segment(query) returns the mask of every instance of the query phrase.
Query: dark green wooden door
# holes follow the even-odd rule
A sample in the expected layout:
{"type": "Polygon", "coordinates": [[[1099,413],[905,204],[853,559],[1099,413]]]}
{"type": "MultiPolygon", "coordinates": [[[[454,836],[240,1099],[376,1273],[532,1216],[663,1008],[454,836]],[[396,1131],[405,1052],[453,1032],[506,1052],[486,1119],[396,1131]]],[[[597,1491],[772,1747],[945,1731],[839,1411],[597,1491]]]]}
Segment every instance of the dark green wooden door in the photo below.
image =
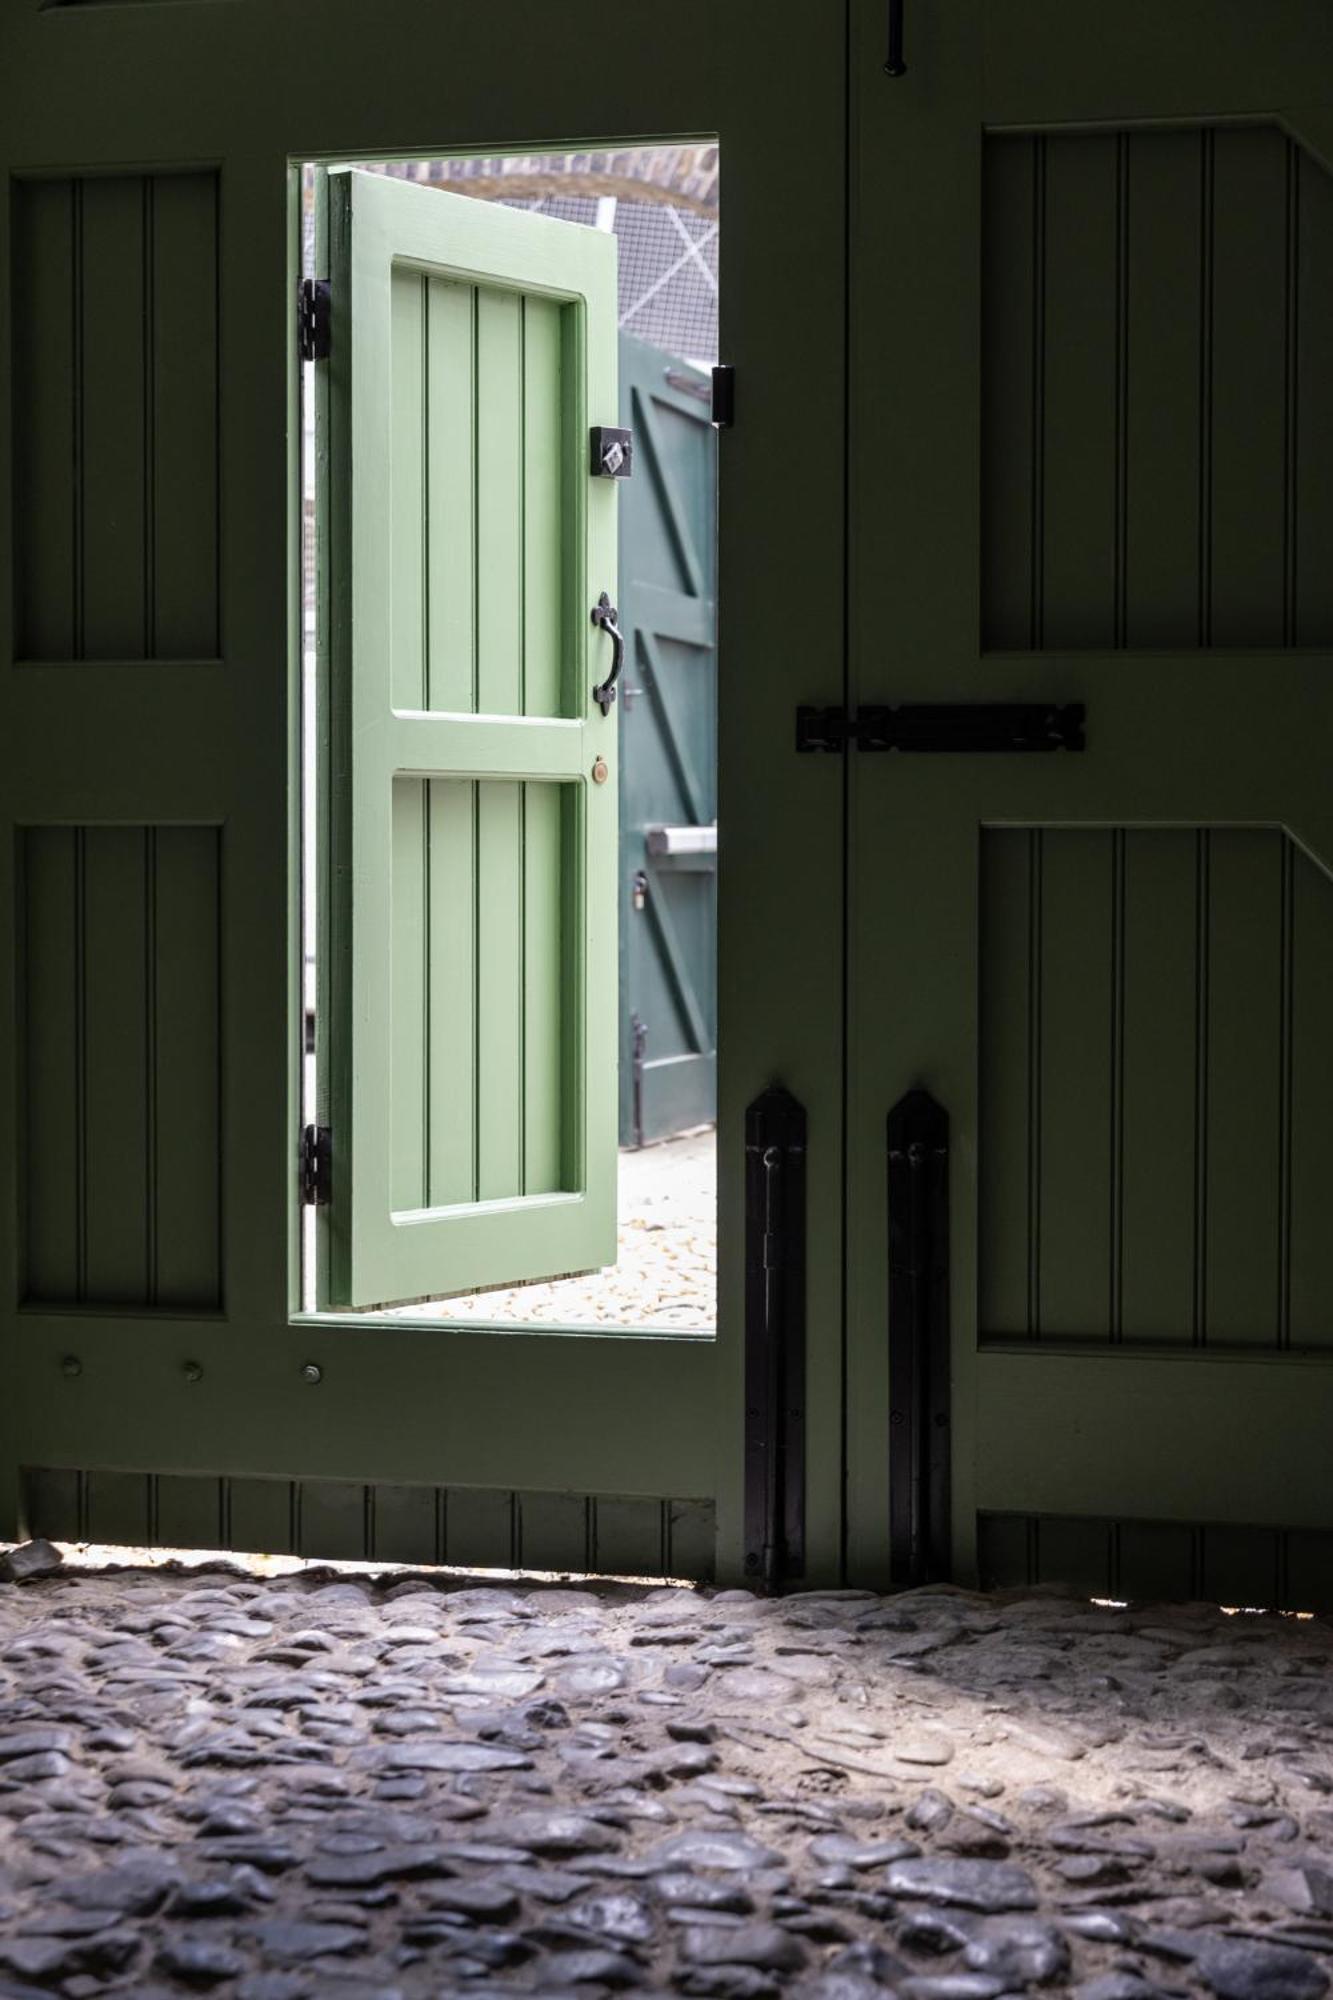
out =
{"type": "Polygon", "coordinates": [[[1326,765],[1333,734],[1333,323],[1333,107],[1326,99],[1333,33],[1323,5],[1128,4],[1088,31],[1087,10],[1014,0],[908,10],[907,75],[882,74],[882,8],[863,6],[855,56],[863,137],[856,202],[867,226],[852,278],[863,338],[852,421],[853,700],[1086,702],[1084,755],[852,755],[849,1467],[851,1568],[864,1577],[886,1568],[892,1440],[884,1238],[886,1110],[913,1084],[928,1087],[951,1117],[953,1548],[957,1573],[1001,1581],[1056,1575],[1104,1591],[1200,1594],[1259,1604],[1333,1602],[1333,1275],[1327,1249],[1333,1198],[1333,822],[1326,765]]]}
{"type": "Polygon", "coordinates": [[[622,334],[620,341],[621,421],[634,432],[635,476],[621,487],[619,605],[629,650],[621,717],[620,958],[620,1144],[641,1145],[712,1121],[716,1115],[716,435],[711,424],[711,378],[678,357],[622,334]]]}

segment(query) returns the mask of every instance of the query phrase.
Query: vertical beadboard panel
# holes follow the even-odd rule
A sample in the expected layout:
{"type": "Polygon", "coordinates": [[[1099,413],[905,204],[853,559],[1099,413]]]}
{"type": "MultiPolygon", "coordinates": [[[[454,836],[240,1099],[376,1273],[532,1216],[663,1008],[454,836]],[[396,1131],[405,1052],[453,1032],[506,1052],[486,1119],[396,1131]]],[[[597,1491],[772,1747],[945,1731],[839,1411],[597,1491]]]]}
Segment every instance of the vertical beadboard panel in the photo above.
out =
{"type": "Polygon", "coordinates": [[[213,827],[174,827],[153,832],[154,878],[150,884],[153,942],[151,961],[151,1042],[153,1058],[150,1201],[151,1244],[150,1303],[199,1308],[216,1307],[222,1303],[221,1119],[221,840],[213,827]]]}
{"type": "Polygon", "coordinates": [[[1333,630],[1333,566],[1327,553],[1333,545],[1333,369],[1329,365],[1329,330],[1333,323],[1333,177],[1308,155],[1292,147],[1292,180],[1295,338],[1293,355],[1295,412],[1292,443],[1291,489],[1295,515],[1293,541],[1294,643],[1326,645],[1333,630]]]}
{"type": "Polygon", "coordinates": [[[477,935],[476,1052],[478,1101],[477,1170],[478,1199],[509,1197],[522,1191],[524,1042],[523,985],[524,894],[522,784],[488,780],[477,785],[477,935]]]}
{"type": "Polygon", "coordinates": [[[1201,222],[1202,179],[1200,134],[1136,134],[1128,139],[1126,349],[1126,645],[1195,646],[1199,636],[1201,222]]]}
{"type": "Polygon", "coordinates": [[[1034,968],[1041,899],[1032,893],[1040,858],[1042,835],[1024,830],[986,829],[982,835],[980,865],[980,960],[979,1323],[984,1334],[999,1338],[1027,1337],[1036,1332],[1034,1298],[1029,1269],[1036,1249],[1035,1164],[1039,1130],[1032,1113],[1039,1070],[1032,1065],[1033,1013],[1041,989],[1034,968]]]}
{"type": "Polygon", "coordinates": [[[83,869],[85,834],[81,828],[28,830],[22,841],[20,876],[22,908],[19,948],[24,1003],[23,1046],[24,1169],[20,1183],[24,1202],[25,1292],[29,1298],[73,1301],[83,1297],[85,1184],[83,1094],[83,869]]]}
{"type": "Polygon", "coordinates": [[[137,177],[88,178],[82,185],[80,384],[81,491],[80,496],[84,657],[94,659],[137,659],[149,656],[148,605],[150,414],[151,215],[147,181],[137,177]]]}
{"type": "Polygon", "coordinates": [[[1333,281],[1333,192],[1325,169],[1273,127],[992,138],[985,143],[983,544],[983,642],[994,647],[1327,644],[1333,636],[1333,590],[1322,554],[1333,528],[1333,397],[1323,359],[1333,281]]]}
{"type": "Polygon", "coordinates": [[[151,303],[152,403],[150,412],[151,544],[150,652],[158,658],[208,658],[221,654],[219,504],[220,450],[219,324],[218,320],[219,184],[215,174],[157,176],[150,180],[152,280],[151,303]]]}
{"type": "Polygon", "coordinates": [[[1211,273],[1211,506],[1210,627],[1213,643],[1232,645],[1280,645],[1284,636],[1287,406],[1287,199],[1288,143],[1277,131],[1222,130],[1213,134],[1214,158],[1211,273]]]}
{"type": "Polygon", "coordinates": [[[223,1481],[216,1476],[160,1474],[152,1480],[152,1516],[153,1538],[157,1547],[219,1549],[226,1546],[224,1535],[223,1481]]]}
{"type": "Polygon", "coordinates": [[[220,842],[215,828],[29,828],[22,834],[20,947],[23,1014],[25,1297],[30,1301],[214,1309],[220,1302],[220,842]]]}
{"type": "Polygon", "coordinates": [[[1197,835],[1185,830],[1127,831],[1124,837],[1124,935],[1122,1096],[1120,1105],[1121,1159],[1120,1335],[1127,1340],[1190,1342],[1194,1315],[1196,948],[1197,835]]]}
{"type": "Polygon", "coordinates": [[[451,1488],[447,1494],[446,1514],[445,1560],[450,1566],[484,1568],[513,1567],[516,1561],[515,1495],[505,1491],[482,1489],[451,1488]]]}
{"type": "MultiPolygon", "coordinates": [[[[390,1136],[390,1199],[395,1210],[416,1210],[427,1203],[427,1123],[430,1113],[430,1074],[434,1055],[431,992],[428,986],[431,859],[427,818],[428,785],[420,778],[397,776],[392,784],[392,843],[390,897],[392,1019],[393,1037],[389,1053],[390,1136]]],[[[451,1064],[468,1061],[469,1051],[440,1049],[438,1058],[451,1064]]]]}
{"type": "Polygon", "coordinates": [[[563,1170],[564,1101],[562,1092],[566,994],[563,960],[564,919],[563,818],[575,805],[571,787],[531,782],[523,785],[523,1049],[524,1071],[522,1189],[529,1195],[556,1191],[565,1185],[563,1170]]]}
{"type": "Polygon", "coordinates": [[[82,183],[66,179],[16,183],[13,206],[13,310],[15,534],[15,657],[72,659],[79,651],[80,608],[77,597],[76,383],[81,316],[79,296],[82,183]]]}
{"type": "Polygon", "coordinates": [[[19,181],[15,188],[16,656],[32,660],[210,658],[219,652],[217,266],[218,178],[205,173],[19,181]]]}
{"type": "Polygon", "coordinates": [[[663,1503],[657,1500],[598,1497],[593,1501],[593,1568],[602,1574],[657,1576],[666,1574],[665,1525],[663,1503]]]}
{"type": "Polygon", "coordinates": [[[1045,835],[1041,888],[1039,1327],[1043,1336],[1105,1338],[1111,1323],[1113,1041],[1116,979],[1112,833],[1097,831],[1045,835]]]}
{"type": "MultiPolygon", "coordinates": [[[[429,597],[426,585],[426,553],[431,541],[431,497],[427,484],[427,438],[430,419],[430,385],[427,373],[427,278],[410,268],[395,267],[391,283],[391,445],[389,457],[390,573],[389,611],[390,687],[393,705],[410,711],[428,707],[429,597]]],[[[442,508],[438,531],[447,535],[446,517],[442,508]]]]}
{"type": "Polygon", "coordinates": [[[985,150],[983,252],[983,419],[982,474],[983,564],[983,645],[993,648],[1026,648],[1040,644],[1034,613],[1040,598],[1037,568],[1042,541],[1041,500],[1042,441],[1040,344],[1046,140],[1040,137],[988,142],[985,150]]]}
{"type": "Polygon", "coordinates": [[[435,1564],[442,1559],[441,1537],[441,1496],[434,1487],[380,1484],[371,1488],[371,1559],[398,1563],[435,1564]]]}
{"type": "Polygon", "coordinates": [[[369,1488],[359,1481],[307,1479],[298,1482],[296,1519],[297,1523],[296,1553],[307,1557],[364,1561],[369,1556],[369,1488]]]}
{"type": "Polygon", "coordinates": [[[475,784],[457,781],[431,781],[429,785],[429,985],[433,1055],[428,1078],[430,1129],[430,1200],[436,1204],[474,1201],[477,1193],[476,951],[477,939],[475,784]]]}
{"type": "Polygon", "coordinates": [[[476,288],[432,277],[427,282],[427,391],[426,432],[428,502],[433,528],[425,548],[429,613],[429,706],[441,711],[466,712],[476,709],[476,523],[474,503],[476,470],[475,393],[476,288]]]}
{"type": "Polygon", "coordinates": [[[477,663],[477,706],[481,713],[504,715],[524,714],[522,639],[523,512],[523,356],[523,300],[519,294],[484,288],[478,291],[474,423],[476,442],[475,492],[477,576],[485,582],[476,595],[477,663]]]}
{"type": "Polygon", "coordinates": [[[1333,1037],[1333,884],[1315,864],[1297,851],[1292,856],[1291,906],[1288,948],[1290,967],[1290,1061],[1287,1088],[1290,1160],[1289,1222],[1286,1245],[1286,1336],[1293,1346],[1333,1346],[1333,1281],[1329,1266],[1329,1220],[1333,1213],[1333,1037]]]}
{"type": "Polygon", "coordinates": [[[1269,829],[1043,831],[988,830],[982,838],[979,1234],[980,1325],[988,1339],[1035,1337],[1306,1348],[1333,1340],[1333,1299],[1325,1252],[1333,1179],[1326,1134],[1333,1119],[1333,1061],[1326,1027],[1333,1004],[1333,884],[1282,835],[1269,829]]]}
{"type": "Polygon", "coordinates": [[[224,1519],[227,1532],[222,1546],[250,1553],[296,1554],[296,1487],[291,1481],[259,1478],[229,1478],[224,1481],[224,1519]]]}
{"type": "Polygon", "coordinates": [[[563,710],[566,609],[563,590],[567,569],[564,546],[570,515],[564,492],[564,437],[567,418],[563,378],[563,347],[566,310],[553,301],[528,296],[523,302],[523,583],[524,713],[552,717],[563,710]]]}
{"type": "Polygon", "coordinates": [[[129,1305],[151,1301],[150,1186],[153,1176],[149,1135],[154,1117],[153,1008],[149,974],[151,885],[155,863],[153,833],[143,828],[102,827],[85,833],[84,964],[84,1095],[86,1296],[101,1302],[129,1305]]]}
{"type": "Polygon", "coordinates": [[[83,1537],[94,1543],[118,1544],[139,1547],[152,1545],[154,1538],[152,1511],[152,1478],[146,1473],[97,1470],[89,1470],[85,1476],[83,1537]]]}
{"type": "Polygon", "coordinates": [[[1279,1288],[1282,1066],[1282,837],[1273,832],[1225,830],[1209,835],[1205,1080],[1206,1233],[1203,1332],[1208,1344],[1276,1342],[1279,1288]]]}
{"type": "Polygon", "coordinates": [[[588,1572],[591,1552],[590,1504],[586,1496],[574,1494],[522,1493],[517,1496],[518,1540],[518,1561],[525,1569],[588,1572]]]}
{"type": "Polygon", "coordinates": [[[1042,593],[1037,613],[1044,646],[1109,646],[1115,638],[1118,327],[1118,170],[1121,145],[1113,135],[1046,142],[1047,168],[1043,308],[1044,393],[1042,593]]]}

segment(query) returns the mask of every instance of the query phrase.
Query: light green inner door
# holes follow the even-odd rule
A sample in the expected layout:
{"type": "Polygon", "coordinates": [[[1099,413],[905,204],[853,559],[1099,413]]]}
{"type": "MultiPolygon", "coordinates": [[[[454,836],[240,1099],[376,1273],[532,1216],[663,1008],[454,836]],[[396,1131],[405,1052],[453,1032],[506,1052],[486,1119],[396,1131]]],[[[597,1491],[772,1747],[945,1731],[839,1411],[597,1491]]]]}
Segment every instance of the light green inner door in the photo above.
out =
{"type": "Polygon", "coordinates": [[[614,493],[587,476],[587,423],[615,417],[614,241],[595,232],[358,171],[330,176],[331,275],[337,303],[327,400],[331,491],[329,1013],[333,1195],[321,1304],[368,1305],[586,1269],[614,1260],[616,712],[604,718],[591,692],[610,664],[589,613],[601,589],[614,589],[614,493]]]}

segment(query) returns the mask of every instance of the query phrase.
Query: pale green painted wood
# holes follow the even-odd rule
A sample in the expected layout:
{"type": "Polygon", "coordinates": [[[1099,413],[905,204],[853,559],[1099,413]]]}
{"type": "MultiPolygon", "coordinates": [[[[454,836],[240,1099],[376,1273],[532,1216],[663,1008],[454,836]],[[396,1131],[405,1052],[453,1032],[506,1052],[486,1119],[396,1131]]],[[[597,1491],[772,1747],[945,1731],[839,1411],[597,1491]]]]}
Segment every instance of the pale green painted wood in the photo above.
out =
{"type": "Polygon", "coordinates": [[[604,236],[377,177],[344,172],[331,176],[334,295],[343,300],[332,374],[332,477],[348,495],[338,598],[331,626],[334,830],[334,892],[348,899],[331,944],[344,969],[332,988],[331,1117],[342,1170],[334,1175],[333,1258],[321,1277],[322,1301],[366,1304],[591,1267],[614,1258],[614,977],[614,784],[590,784],[593,757],[614,758],[615,724],[590,702],[598,668],[591,620],[567,615],[614,579],[614,492],[587,491],[583,419],[614,396],[614,246],[604,236]],[[459,570],[436,571],[434,547],[462,519],[476,566],[465,612],[446,605],[439,676],[433,670],[436,585],[446,596],[459,570]],[[429,790],[468,774],[473,833],[465,855],[435,842],[429,790]],[[472,299],[471,413],[435,369],[457,357],[466,332],[459,296],[472,299]],[[470,627],[473,678],[464,713],[422,709],[439,691],[463,698],[458,653],[470,627]],[[463,1181],[458,1112],[471,1110],[472,1181],[463,1181]],[[526,781],[548,773],[572,790],[569,804],[526,781]],[[377,632],[386,620],[392,637],[387,684],[377,632]],[[531,377],[527,372],[529,297],[534,300],[531,377]],[[458,993],[459,969],[473,975],[470,999],[458,993]],[[393,803],[391,837],[384,816],[386,774],[393,803]],[[436,1107],[444,1124],[436,1183],[436,1107]],[[534,684],[526,687],[527,644],[534,646],[534,684]]]}
{"type": "Polygon", "coordinates": [[[431,1057],[433,1038],[428,967],[433,975],[431,918],[430,831],[427,820],[430,783],[421,779],[399,777],[392,784],[392,859],[389,889],[392,940],[391,981],[394,1032],[387,1060],[392,1126],[390,1205],[395,1210],[412,1211],[429,1205],[429,1119],[432,1101],[431,1057]]]}
{"type": "MultiPolygon", "coordinates": [[[[477,1199],[482,1202],[523,1194],[524,994],[523,961],[525,927],[523,849],[523,786],[494,781],[476,786],[477,860],[477,1040],[465,1057],[475,1062],[478,1094],[477,1147],[477,1199]]],[[[505,1268],[502,1263],[484,1275],[495,1283],[505,1268]]]]}
{"type": "Polygon", "coordinates": [[[567,660],[579,608],[565,588],[570,565],[566,549],[567,497],[571,465],[577,465],[578,440],[561,382],[567,362],[568,314],[556,301],[527,295],[522,302],[523,403],[521,412],[523,543],[522,606],[523,713],[532,717],[567,713],[567,660]]]}
{"type": "Polygon", "coordinates": [[[474,707],[481,713],[512,716],[526,713],[523,691],[523,579],[524,570],[523,457],[523,296],[485,285],[478,288],[476,308],[476,454],[473,470],[476,516],[477,584],[475,687],[474,707]]]}
{"type": "Polygon", "coordinates": [[[521,792],[522,1008],[522,1156],[519,1186],[525,1195],[549,1193],[571,1183],[566,1181],[566,1080],[563,1054],[569,1041],[565,1021],[565,994],[576,976],[577,939],[568,935],[577,920],[565,894],[565,821],[573,816],[574,800],[567,787],[527,783],[521,792]]]}
{"type": "Polygon", "coordinates": [[[475,709],[476,523],[474,504],[476,288],[429,276],[422,280],[428,315],[428,533],[425,553],[430,609],[428,707],[451,711],[475,709]]]}
{"type": "MultiPolygon", "coordinates": [[[[429,922],[431,1028],[434,1041],[444,1053],[475,1047],[477,1029],[476,844],[475,787],[458,782],[434,781],[428,785],[430,823],[429,922]]],[[[432,1062],[429,1073],[430,1201],[442,1205],[476,1200],[476,1138],[478,1114],[478,1079],[475,1064],[444,1061],[432,1062]]]]}

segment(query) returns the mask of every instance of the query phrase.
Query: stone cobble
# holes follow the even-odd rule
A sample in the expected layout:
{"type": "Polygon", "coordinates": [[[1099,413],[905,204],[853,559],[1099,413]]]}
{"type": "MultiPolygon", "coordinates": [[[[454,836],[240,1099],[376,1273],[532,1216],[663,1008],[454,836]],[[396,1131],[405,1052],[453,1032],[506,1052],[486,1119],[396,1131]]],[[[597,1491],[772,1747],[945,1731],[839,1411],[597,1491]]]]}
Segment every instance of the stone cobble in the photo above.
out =
{"type": "Polygon", "coordinates": [[[217,1994],[244,2000],[394,2000],[394,1996],[603,1996],[634,1990],[729,2000],[985,2000],[1073,1989],[1081,2000],[1322,2000],[1333,1963],[1333,1624],[1197,1606],[1107,1608],[1057,1593],[813,1592],[765,1602],[742,1590],[472,1583],[432,1575],[256,1577],[234,1566],[78,1572],[28,1558],[0,1588],[0,1997],[217,1994]]]}

